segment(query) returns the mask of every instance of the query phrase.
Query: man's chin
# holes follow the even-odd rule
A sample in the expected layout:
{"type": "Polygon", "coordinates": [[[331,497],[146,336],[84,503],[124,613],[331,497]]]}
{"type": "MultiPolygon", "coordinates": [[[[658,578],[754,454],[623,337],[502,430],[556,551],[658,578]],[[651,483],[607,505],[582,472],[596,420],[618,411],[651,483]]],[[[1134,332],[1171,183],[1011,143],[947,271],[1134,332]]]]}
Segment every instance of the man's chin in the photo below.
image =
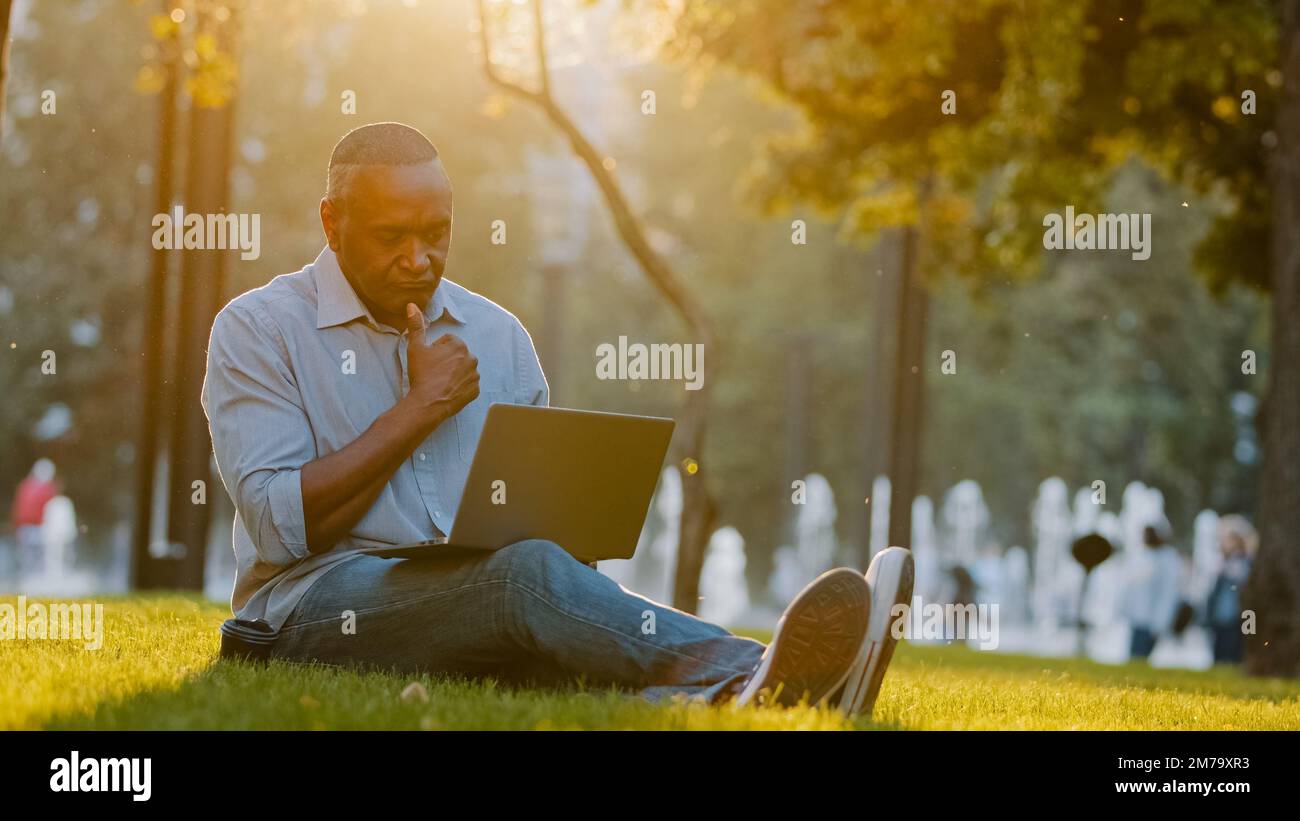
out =
{"type": "Polygon", "coordinates": [[[394,301],[400,300],[399,307],[400,313],[405,314],[407,304],[414,303],[422,312],[427,310],[433,294],[433,289],[426,287],[411,288],[401,287],[393,290],[394,301]]]}

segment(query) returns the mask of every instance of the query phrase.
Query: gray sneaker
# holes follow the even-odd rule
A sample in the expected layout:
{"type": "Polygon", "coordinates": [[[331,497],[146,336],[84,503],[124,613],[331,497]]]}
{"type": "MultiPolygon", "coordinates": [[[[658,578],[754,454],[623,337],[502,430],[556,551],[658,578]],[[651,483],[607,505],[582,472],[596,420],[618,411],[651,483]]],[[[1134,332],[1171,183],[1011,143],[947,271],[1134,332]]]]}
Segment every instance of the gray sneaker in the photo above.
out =
{"type": "Polygon", "coordinates": [[[846,568],[838,568],[825,573],[805,587],[790,604],[778,622],[774,634],[755,671],[747,681],[735,703],[742,705],[755,702],[793,706],[805,699],[812,706],[822,702],[843,684],[866,636],[871,608],[871,593],[866,580],[859,572],[846,568]]]}
{"type": "Polygon", "coordinates": [[[841,709],[851,715],[871,713],[897,642],[892,629],[894,620],[892,612],[896,605],[903,604],[910,606],[913,589],[914,567],[911,551],[898,547],[890,547],[881,551],[873,558],[865,575],[865,580],[871,588],[872,609],[869,628],[841,692],[836,699],[841,709]]]}

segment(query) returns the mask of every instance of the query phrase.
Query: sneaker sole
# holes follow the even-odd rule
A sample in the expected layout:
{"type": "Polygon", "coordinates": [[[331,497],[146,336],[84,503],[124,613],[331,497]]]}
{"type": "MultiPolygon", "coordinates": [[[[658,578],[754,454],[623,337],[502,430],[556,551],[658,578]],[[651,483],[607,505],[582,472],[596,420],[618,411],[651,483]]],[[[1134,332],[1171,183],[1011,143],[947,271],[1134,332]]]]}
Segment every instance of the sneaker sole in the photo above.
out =
{"type": "Polygon", "coordinates": [[[852,715],[872,713],[884,676],[897,643],[892,630],[894,607],[900,604],[910,605],[914,582],[914,564],[911,552],[899,547],[889,547],[874,557],[865,576],[872,593],[872,612],[867,636],[847,677],[839,708],[852,715]]]}
{"type": "Polygon", "coordinates": [[[765,690],[770,691],[766,702],[791,707],[806,699],[813,706],[823,701],[838,688],[848,675],[857,651],[867,635],[871,595],[870,588],[861,574],[847,568],[840,568],[827,572],[806,587],[791,603],[777,624],[773,637],[752,679],[736,700],[737,704],[751,703],[765,690]]]}

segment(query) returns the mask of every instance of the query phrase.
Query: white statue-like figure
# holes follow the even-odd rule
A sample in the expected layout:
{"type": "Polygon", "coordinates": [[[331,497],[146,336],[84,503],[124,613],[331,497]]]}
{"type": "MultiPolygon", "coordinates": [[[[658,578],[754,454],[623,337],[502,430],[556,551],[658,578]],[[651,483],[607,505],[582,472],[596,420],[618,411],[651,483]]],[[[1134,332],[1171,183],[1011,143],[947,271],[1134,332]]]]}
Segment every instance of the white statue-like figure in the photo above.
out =
{"type": "Polygon", "coordinates": [[[943,574],[937,545],[933,502],[926,496],[919,496],[914,499],[912,510],[912,545],[908,546],[913,552],[915,578],[914,595],[921,596],[923,601],[937,601],[943,586],[943,574]]]}
{"type": "Polygon", "coordinates": [[[736,529],[728,526],[715,531],[710,540],[701,572],[699,616],[705,620],[724,626],[736,626],[749,609],[750,601],[745,572],[747,562],[744,547],[744,539],[736,529]]]}
{"type": "Polygon", "coordinates": [[[979,486],[974,480],[967,479],[956,484],[946,495],[942,510],[945,535],[943,544],[946,563],[971,568],[978,557],[980,547],[983,543],[985,531],[989,523],[989,513],[979,486]]]}
{"type": "Polygon", "coordinates": [[[834,565],[837,545],[834,528],[836,508],[831,487],[825,477],[814,473],[804,478],[804,503],[796,506],[793,546],[785,545],[778,548],[774,555],[775,566],[768,584],[768,591],[776,604],[784,606],[809,582],[834,565]]]}
{"type": "Polygon", "coordinates": [[[1039,491],[1033,506],[1031,517],[1035,539],[1033,592],[1033,608],[1035,621],[1041,631],[1052,632],[1071,616],[1073,600],[1077,595],[1077,582],[1071,572],[1073,561],[1069,554],[1070,539],[1073,528],[1073,517],[1070,510],[1068,489],[1063,480],[1052,476],[1040,484],[1039,491]],[[1064,588],[1072,580],[1075,585],[1074,595],[1064,588]]]}
{"type": "Polygon", "coordinates": [[[888,547],[889,515],[891,500],[891,486],[889,478],[885,476],[877,476],[873,482],[870,500],[870,538],[869,551],[871,556],[888,547]]]}

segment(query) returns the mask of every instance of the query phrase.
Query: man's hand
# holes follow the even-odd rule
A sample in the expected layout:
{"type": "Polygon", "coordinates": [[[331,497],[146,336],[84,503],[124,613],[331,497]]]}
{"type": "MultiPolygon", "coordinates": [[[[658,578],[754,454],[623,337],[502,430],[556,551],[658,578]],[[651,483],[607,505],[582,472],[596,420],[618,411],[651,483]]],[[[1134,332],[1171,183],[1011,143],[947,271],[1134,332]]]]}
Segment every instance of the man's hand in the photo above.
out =
{"type": "Polygon", "coordinates": [[[479,395],[479,375],[477,369],[477,358],[472,355],[462,340],[450,334],[444,334],[428,344],[424,344],[425,324],[424,316],[415,304],[407,303],[408,332],[408,348],[407,352],[411,398],[430,413],[435,426],[455,414],[479,395]]]}

